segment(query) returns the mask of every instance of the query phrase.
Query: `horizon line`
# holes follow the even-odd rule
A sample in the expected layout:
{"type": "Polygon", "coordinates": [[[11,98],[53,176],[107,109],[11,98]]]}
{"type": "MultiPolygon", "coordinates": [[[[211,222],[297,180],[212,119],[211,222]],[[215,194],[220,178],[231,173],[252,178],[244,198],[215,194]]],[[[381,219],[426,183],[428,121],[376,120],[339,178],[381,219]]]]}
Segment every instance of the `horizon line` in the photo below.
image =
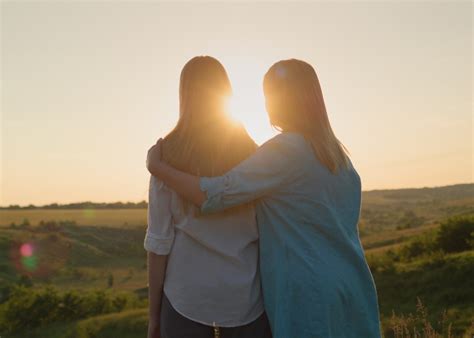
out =
{"type": "MultiPolygon", "coordinates": [[[[121,201],[99,202],[95,202],[88,200],[75,202],[71,202],[62,204],[58,202],[53,202],[46,204],[39,205],[31,204],[26,204],[22,205],[18,204],[0,205],[0,209],[4,210],[12,207],[23,208],[33,207],[36,208],[42,208],[53,205],[64,206],[75,204],[84,204],[88,203],[93,204],[139,204],[144,202],[148,204],[147,200],[143,200],[135,201],[121,201]]],[[[378,189],[362,190],[362,193],[377,192],[386,191],[409,190],[437,189],[457,186],[468,185],[474,185],[474,182],[465,182],[463,183],[459,183],[437,186],[410,187],[400,188],[386,188],[378,189]]]]}

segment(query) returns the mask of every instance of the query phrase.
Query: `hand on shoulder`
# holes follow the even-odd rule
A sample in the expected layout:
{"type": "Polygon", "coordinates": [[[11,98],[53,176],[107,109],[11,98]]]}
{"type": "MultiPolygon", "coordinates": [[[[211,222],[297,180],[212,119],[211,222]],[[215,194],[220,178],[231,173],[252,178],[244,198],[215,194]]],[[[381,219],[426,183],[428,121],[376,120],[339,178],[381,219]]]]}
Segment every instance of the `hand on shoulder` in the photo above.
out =
{"type": "Polygon", "coordinates": [[[155,174],[161,161],[161,148],[163,140],[163,139],[160,138],[155,145],[154,145],[148,150],[146,162],[146,166],[148,170],[151,174],[156,176],[155,174]]]}

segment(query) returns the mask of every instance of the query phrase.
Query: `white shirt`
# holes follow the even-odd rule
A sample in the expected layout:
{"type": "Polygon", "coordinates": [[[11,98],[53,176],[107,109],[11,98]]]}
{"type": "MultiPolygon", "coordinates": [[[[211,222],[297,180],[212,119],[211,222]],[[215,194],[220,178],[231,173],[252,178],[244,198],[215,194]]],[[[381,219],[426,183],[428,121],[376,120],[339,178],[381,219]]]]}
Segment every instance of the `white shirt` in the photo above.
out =
{"type": "Polygon", "coordinates": [[[174,309],[186,318],[209,326],[232,327],[248,324],[258,318],[264,312],[258,265],[258,232],[254,207],[250,205],[233,209],[216,214],[204,215],[199,214],[194,206],[184,204],[180,197],[161,181],[152,176],[150,180],[148,216],[148,226],[144,244],[145,249],[159,255],[169,255],[164,286],[164,291],[174,309]]]}

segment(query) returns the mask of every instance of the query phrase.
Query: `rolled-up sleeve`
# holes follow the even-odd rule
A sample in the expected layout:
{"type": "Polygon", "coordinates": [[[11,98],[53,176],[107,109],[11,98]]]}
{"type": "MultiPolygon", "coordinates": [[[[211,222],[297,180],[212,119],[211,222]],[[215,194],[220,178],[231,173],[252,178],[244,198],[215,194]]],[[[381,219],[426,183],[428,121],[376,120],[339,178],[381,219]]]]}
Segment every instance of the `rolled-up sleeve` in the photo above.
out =
{"type": "Polygon", "coordinates": [[[202,213],[207,213],[221,210],[246,203],[270,194],[297,175],[297,167],[291,159],[294,158],[296,146],[287,138],[278,136],[263,145],[250,157],[224,175],[217,177],[202,177],[200,180],[200,189],[207,194],[207,199],[201,207],[202,213]]]}
{"type": "Polygon", "coordinates": [[[158,255],[168,255],[170,252],[173,244],[175,231],[173,223],[173,219],[171,209],[171,192],[164,184],[164,183],[152,175],[150,178],[149,191],[148,216],[148,225],[144,242],[144,247],[146,251],[154,253],[158,255]]]}

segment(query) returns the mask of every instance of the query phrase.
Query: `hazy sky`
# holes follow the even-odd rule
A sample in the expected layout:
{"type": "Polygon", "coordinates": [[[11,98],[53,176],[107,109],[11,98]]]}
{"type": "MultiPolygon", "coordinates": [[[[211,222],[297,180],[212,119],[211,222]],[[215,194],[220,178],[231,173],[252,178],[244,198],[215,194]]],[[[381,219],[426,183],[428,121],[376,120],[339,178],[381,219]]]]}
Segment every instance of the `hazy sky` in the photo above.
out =
{"type": "Polygon", "coordinates": [[[471,2],[274,2],[255,3],[233,2],[194,2],[182,3],[90,1],[70,2],[9,2],[1,1],[1,183],[0,205],[82,201],[139,201],[147,198],[148,176],[144,166],[147,147],[173,127],[177,119],[179,74],[186,61],[196,55],[211,55],[217,57],[227,69],[235,92],[235,112],[259,144],[274,135],[267,122],[261,90],[262,75],[274,61],[292,57],[309,61],[318,73],[332,123],[337,135],[348,148],[362,177],[364,189],[434,186],[473,181],[472,58],[472,6],[471,2]]]}

